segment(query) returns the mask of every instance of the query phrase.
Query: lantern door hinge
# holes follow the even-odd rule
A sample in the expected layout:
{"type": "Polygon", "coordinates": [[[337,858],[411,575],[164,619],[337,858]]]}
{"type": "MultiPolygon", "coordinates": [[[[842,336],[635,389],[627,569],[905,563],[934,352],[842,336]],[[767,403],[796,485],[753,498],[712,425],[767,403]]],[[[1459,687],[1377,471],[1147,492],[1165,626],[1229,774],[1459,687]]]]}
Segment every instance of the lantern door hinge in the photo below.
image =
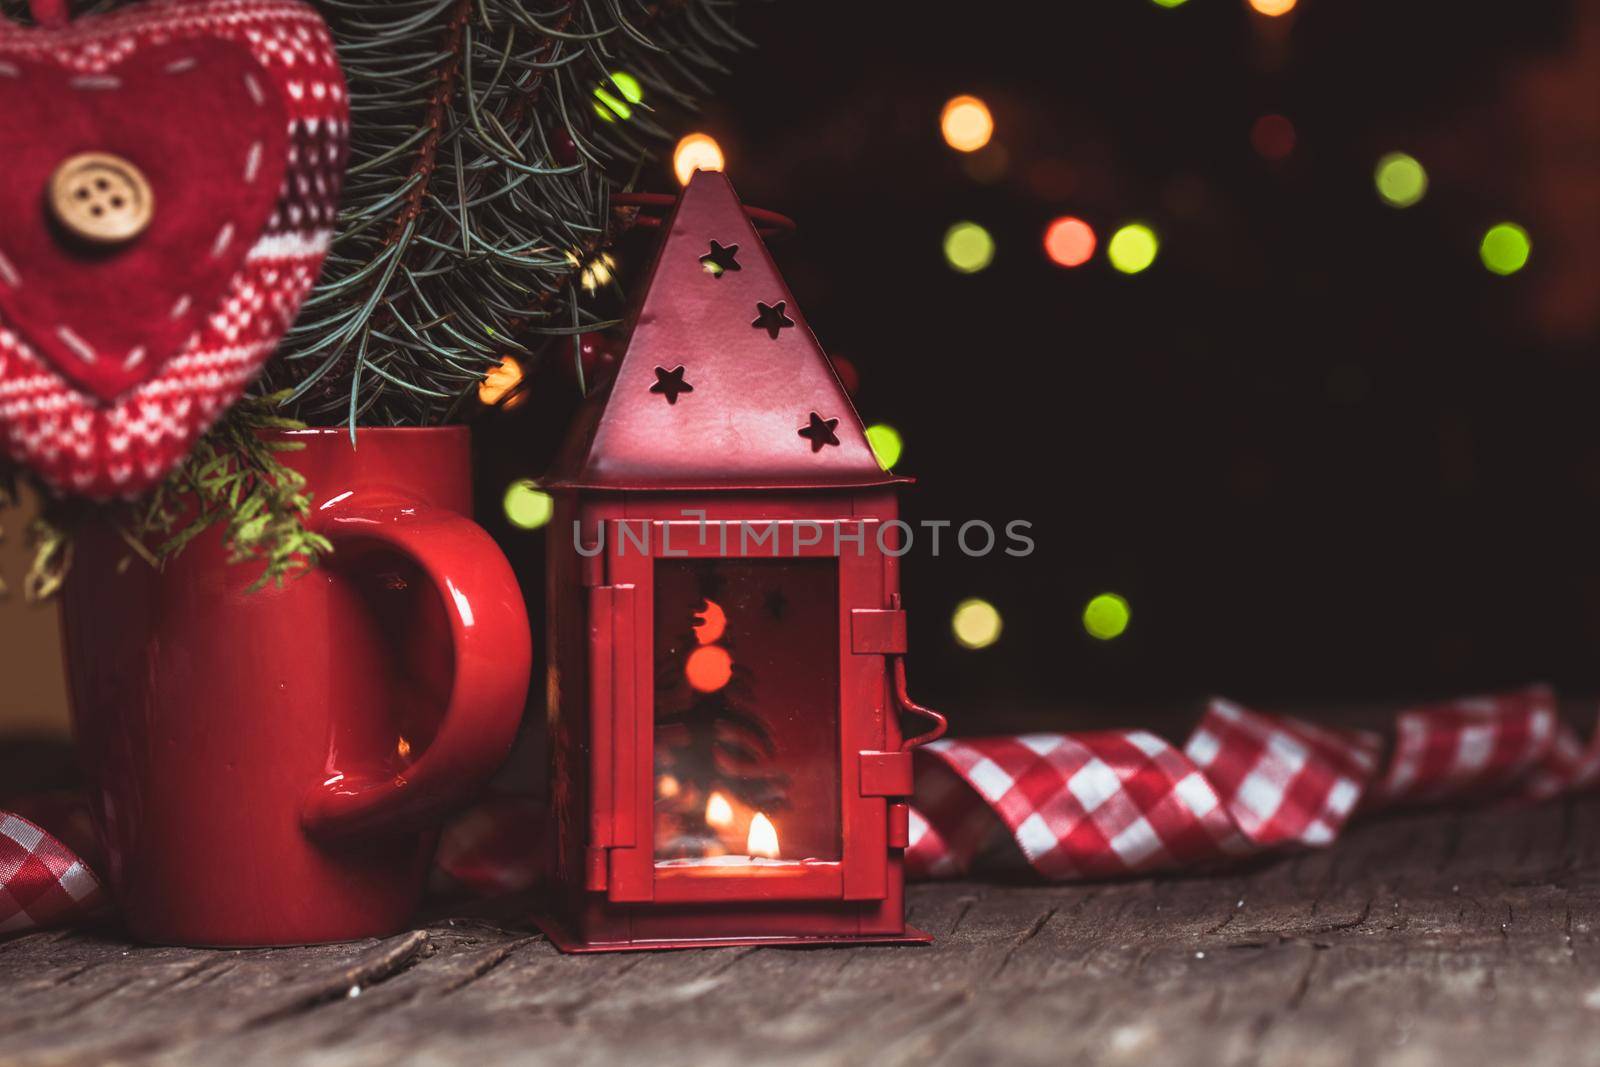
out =
{"type": "Polygon", "coordinates": [[[906,612],[898,609],[869,609],[857,608],[851,610],[851,630],[852,652],[858,654],[898,655],[907,652],[906,612]]]}
{"type": "Polygon", "coordinates": [[[861,751],[859,755],[860,765],[860,794],[865,797],[906,797],[911,795],[913,779],[911,753],[907,751],[886,752],[882,751],[861,751]]]}
{"type": "Polygon", "coordinates": [[[887,843],[890,848],[907,848],[910,842],[910,804],[904,801],[899,801],[888,804],[888,820],[887,843]]]}
{"type": "Polygon", "coordinates": [[[609,883],[609,848],[602,846],[591,846],[585,849],[585,889],[594,892],[606,891],[609,883]]]}

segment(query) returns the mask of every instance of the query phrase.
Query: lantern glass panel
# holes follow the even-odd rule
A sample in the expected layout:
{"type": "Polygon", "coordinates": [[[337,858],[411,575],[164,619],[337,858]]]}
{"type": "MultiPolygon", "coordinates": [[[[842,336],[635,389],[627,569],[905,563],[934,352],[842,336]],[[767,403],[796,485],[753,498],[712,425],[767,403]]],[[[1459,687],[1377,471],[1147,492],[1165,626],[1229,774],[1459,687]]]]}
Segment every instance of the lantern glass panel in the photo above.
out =
{"type": "Polygon", "coordinates": [[[838,563],[836,559],[700,559],[656,559],[654,577],[655,859],[662,866],[787,865],[809,860],[838,860],[841,850],[838,563]]]}

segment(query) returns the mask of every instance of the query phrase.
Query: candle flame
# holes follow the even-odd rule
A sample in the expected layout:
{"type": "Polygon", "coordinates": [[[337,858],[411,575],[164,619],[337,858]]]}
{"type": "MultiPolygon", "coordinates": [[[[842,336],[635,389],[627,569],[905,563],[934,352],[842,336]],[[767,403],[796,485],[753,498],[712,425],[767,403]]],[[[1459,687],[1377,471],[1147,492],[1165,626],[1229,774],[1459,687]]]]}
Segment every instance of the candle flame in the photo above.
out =
{"type": "Polygon", "coordinates": [[[397,755],[402,759],[408,759],[411,753],[411,746],[408,740],[401,735],[398,739],[396,749],[397,755]]]}
{"type": "Polygon", "coordinates": [[[719,792],[714,791],[708,797],[705,813],[705,820],[708,826],[715,828],[725,828],[732,824],[734,817],[733,809],[727,798],[719,792]]]}
{"type": "Polygon", "coordinates": [[[765,814],[758,812],[751,821],[747,841],[747,855],[776,859],[780,851],[778,837],[774,826],[765,814]]]}

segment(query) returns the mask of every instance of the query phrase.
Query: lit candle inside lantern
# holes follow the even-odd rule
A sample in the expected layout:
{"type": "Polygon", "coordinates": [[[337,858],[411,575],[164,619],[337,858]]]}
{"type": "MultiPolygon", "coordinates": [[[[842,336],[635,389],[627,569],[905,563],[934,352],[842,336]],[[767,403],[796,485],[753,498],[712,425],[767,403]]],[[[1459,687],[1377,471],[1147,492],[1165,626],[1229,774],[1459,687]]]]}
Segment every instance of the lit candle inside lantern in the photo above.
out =
{"type": "Polygon", "coordinates": [[[779,853],[779,843],[777,833],[772,823],[764,813],[759,812],[752,818],[747,839],[747,854],[752,857],[762,857],[775,860],[779,853]]]}
{"type": "Polygon", "coordinates": [[[705,821],[711,828],[726,828],[734,822],[734,814],[731,804],[724,795],[714,790],[708,797],[705,814],[705,821]]]}

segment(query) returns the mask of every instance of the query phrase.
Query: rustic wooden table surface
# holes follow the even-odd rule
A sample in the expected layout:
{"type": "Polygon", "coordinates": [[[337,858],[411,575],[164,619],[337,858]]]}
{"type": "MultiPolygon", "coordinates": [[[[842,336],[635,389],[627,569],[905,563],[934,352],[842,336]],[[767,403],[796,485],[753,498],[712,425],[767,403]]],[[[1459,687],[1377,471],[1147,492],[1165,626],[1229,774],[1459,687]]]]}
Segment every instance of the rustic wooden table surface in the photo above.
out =
{"type": "Polygon", "coordinates": [[[1055,887],[966,883],[916,885],[910,895],[912,920],[937,936],[933,947],[757,948],[566,957],[516,919],[445,918],[388,940],[299,949],[212,951],[132,946],[105,932],[42,932],[0,944],[0,1063],[457,1064],[964,1064],[968,1063],[1379,1064],[1600,1063],[1600,798],[1532,808],[1408,814],[1359,823],[1333,849],[1278,858],[1232,874],[1055,887]]]}

